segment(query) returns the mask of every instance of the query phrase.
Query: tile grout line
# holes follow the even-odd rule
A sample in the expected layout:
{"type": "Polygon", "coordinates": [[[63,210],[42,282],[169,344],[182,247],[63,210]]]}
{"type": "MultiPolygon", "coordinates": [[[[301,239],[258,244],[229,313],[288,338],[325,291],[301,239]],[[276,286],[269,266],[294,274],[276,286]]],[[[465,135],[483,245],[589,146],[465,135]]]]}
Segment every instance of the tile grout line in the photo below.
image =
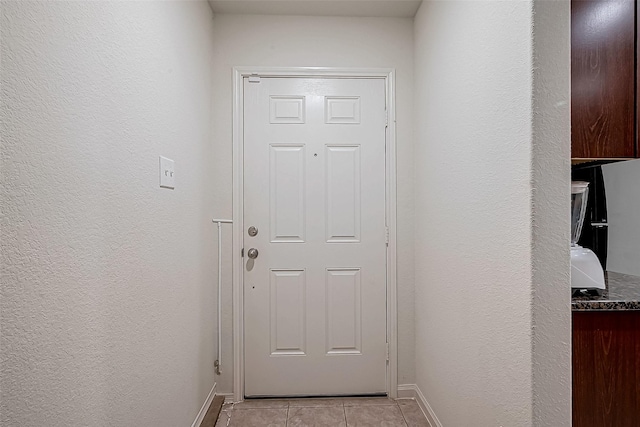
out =
{"type": "Polygon", "coordinates": [[[402,409],[396,400],[396,404],[398,408],[405,423],[405,426],[409,427],[408,426],[408,422],[402,409]]]}
{"type": "Polygon", "coordinates": [[[287,405],[287,412],[285,422],[285,427],[288,427],[289,418],[290,410],[290,403],[288,400],[287,405]]]}
{"type": "Polygon", "coordinates": [[[345,427],[348,427],[348,424],[346,416],[346,407],[343,400],[342,405],[343,411],[343,415],[345,423],[345,427]]]}
{"type": "Polygon", "coordinates": [[[402,406],[396,402],[398,406],[398,409],[400,409],[400,413],[402,414],[402,418],[404,419],[404,423],[409,427],[409,421],[407,421],[407,417],[404,415],[404,411],[402,410],[402,406]]]}

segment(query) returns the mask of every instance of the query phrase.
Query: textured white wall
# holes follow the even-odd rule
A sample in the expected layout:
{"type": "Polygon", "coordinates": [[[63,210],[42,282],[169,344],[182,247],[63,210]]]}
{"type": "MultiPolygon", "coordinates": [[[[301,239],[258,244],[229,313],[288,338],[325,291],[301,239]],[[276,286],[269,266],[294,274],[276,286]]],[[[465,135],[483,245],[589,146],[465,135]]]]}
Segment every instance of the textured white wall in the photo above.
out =
{"type": "Polygon", "coordinates": [[[607,195],[609,234],[608,250],[609,254],[607,264],[608,270],[632,275],[640,276],[640,225],[638,221],[640,210],[640,160],[609,164],[602,167],[607,195]]]}
{"type": "Polygon", "coordinates": [[[212,185],[211,102],[212,14],[206,2],[19,2],[1,2],[1,100],[2,136],[0,162],[1,235],[1,375],[0,424],[4,426],[186,426],[192,423],[214,382],[213,366],[215,343],[215,230],[210,221],[213,211],[212,185]],[[176,160],[177,186],[172,192],[158,187],[158,155],[176,160]]]}
{"type": "MultiPolygon", "coordinates": [[[[412,19],[394,18],[365,18],[217,15],[214,21],[214,67],[216,79],[214,87],[216,98],[214,104],[213,123],[215,130],[215,149],[217,154],[214,165],[216,185],[216,215],[229,217],[232,213],[232,66],[317,66],[340,67],[392,67],[397,69],[397,144],[398,166],[398,251],[399,383],[414,383],[414,350],[413,273],[413,143],[412,139],[413,29],[412,19]]],[[[219,386],[226,392],[232,392],[232,348],[231,275],[228,269],[224,277],[225,289],[223,297],[223,360],[227,360],[219,386]]],[[[228,232],[225,241],[226,253],[230,252],[231,240],[228,232]]],[[[225,264],[229,264],[231,259],[225,259],[225,264]]]]}
{"type": "MultiPolygon", "coordinates": [[[[535,385],[532,371],[553,366],[549,361],[540,365],[534,350],[533,316],[538,304],[548,304],[552,314],[560,313],[559,334],[551,330],[548,345],[557,344],[568,335],[568,263],[562,258],[550,270],[565,296],[557,303],[542,295],[532,308],[532,269],[548,267],[539,258],[540,247],[532,249],[533,242],[543,242],[548,235],[534,236],[532,221],[537,215],[532,203],[541,201],[541,195],[532,196],[532,182],[542,191],[550,189],[548,202],[554,208],[540,210],[542,219],[553,224],[550,233],[560,230],[560,236],[550,239],[549,255],[568,258],[568,244],[557,244],[568,233],[568,168],[567,107],[560,108],[559,122],[551,121],[555,129],[534,138],[534,132],[548,129],[543,116],[534,107],[547,114],[548,102],[533,103],[533,7],[531,2],[501,2],[436,1],[423,3],[415,19],[415,90],[415,206],[422,219],[415,221],[416,290],[416,382],[444,426],[523,426],[532,425],[536,405],[543,409],[544,402],[534,402],[535,393],[549,385],[535,385]],[[549,171],[550,179],[541,181],[538,170],[534,176],[532,168],[541,166],[533,146],[539,142],[562,147],[550,150],[551,164],[562,168],[549,171]]],[[[563,363],[549,374],[559,373],[561,382],[569,377],[567,340],[556,356],[563,363]]],[[[558,62],[562,80],[556,87],[563,91],[552,96],[566,102],[568,62],[558,62]]],[[[555,404],[564,411],[571,407],[567,389],[555,404]]],[[[536,425],[567,425],[564,419],[557,423],[536,425]]],[[[569,20],[558,22],[565,31],[569,20]]],[[[564,53],[566,38],[559,39],[564,53]]],[[[536,60],[544,66],[544,54],[536,60]]]]}
{"type": "Polygon", "coordinates": [[[570,102],[570,2],[560,0],[548,1],[533,1],[533,128],[532,153],[532,254],[533,325],[532,329],[533,426],[567,427],[571,425],[571,342],[570,271],[570,159],[571,155],[570,102]]]}

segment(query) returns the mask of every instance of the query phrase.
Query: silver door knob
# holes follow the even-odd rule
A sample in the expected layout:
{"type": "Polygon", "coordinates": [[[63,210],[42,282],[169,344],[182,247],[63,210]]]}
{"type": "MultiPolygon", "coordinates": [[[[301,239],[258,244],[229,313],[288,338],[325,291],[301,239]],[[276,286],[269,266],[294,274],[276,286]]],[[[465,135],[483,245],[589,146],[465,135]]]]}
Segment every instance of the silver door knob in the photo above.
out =
{"type": "Polygon", "coordinates": [[[253,248],[252,248],[248,250],[247,254],[250,259],[255,259],[257,258],[259,253],[257,249],[253,248]]]}

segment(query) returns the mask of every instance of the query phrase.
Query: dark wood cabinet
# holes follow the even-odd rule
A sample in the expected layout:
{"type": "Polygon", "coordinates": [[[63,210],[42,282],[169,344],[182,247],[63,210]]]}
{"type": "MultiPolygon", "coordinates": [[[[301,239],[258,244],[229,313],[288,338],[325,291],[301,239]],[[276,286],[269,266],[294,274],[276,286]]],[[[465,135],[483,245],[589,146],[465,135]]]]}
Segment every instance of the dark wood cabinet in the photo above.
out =
{"type": "Polygon", "coordinates": [[[572,82],[572,157],[583,159],[616,158],[638,158],[637,139],[637,122],[636,99],[640,94],[638,85],[637,60],[638,47],[636,30],[638,23],[637,16],[638,0],[572,0],[571,6],[572,82]]]}
{"type": "Polygon", "coordinates": [[[640,427],[640,311],[586,311],[573,313],[573,427],[640,427]]]}

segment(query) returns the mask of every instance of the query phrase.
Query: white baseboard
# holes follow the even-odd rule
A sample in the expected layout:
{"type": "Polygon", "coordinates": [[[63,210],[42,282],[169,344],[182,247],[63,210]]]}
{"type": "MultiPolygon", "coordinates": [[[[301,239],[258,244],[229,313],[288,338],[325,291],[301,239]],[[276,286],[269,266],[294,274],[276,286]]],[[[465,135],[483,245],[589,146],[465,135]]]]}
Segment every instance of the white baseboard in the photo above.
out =
{"type": "Polygon", "coordinates": [[[416,384],[400,384],[398,387],[398,398],[413,399],[416,401],[427,419],[431,427],[443,427],[442,424],[437,417],[421,391],[416,384]]]}
{"type": "Polygon", "coordinates": [[[216,387],[217,383],[214,384],[207,397],[191,427],[199,427],[203,420],[216,394],[216,387]]]}
{"type": "Polygon", "coordinates": [[[417,394],[416,391],[417,386],[414,384],[399,384],[398,387],[398,393],[397,395],[398,399],[416,399],[417,394]]]}

